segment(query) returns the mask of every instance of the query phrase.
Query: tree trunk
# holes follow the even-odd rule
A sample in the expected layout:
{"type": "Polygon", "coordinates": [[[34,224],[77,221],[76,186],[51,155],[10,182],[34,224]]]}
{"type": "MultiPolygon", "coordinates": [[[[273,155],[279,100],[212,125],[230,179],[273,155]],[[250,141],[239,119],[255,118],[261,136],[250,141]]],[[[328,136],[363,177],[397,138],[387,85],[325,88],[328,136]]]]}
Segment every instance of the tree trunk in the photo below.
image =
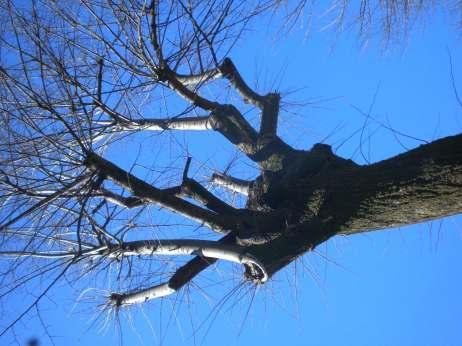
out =
{"type": "Polygon", "coordinates": [[[279,211],[285,218],[285,226],[280,236],[262,245],[252,245],[249,251],[261,260],[270,275],[274,273],[301,255],[335,235],[345,235],[418,223],[456,214],[462,212],[462,134],[441,139],[389,159],[367,166],[358,166],[331,153],[328,146],[318,144],[310,152],[299,153],[300,159],[293,159],[293,167],[286,168],[276,176],[263,174],[251,190],[248,207],[254,209],[279,211]],[[303,156],[308,164],[301,164],[303,156]]]}

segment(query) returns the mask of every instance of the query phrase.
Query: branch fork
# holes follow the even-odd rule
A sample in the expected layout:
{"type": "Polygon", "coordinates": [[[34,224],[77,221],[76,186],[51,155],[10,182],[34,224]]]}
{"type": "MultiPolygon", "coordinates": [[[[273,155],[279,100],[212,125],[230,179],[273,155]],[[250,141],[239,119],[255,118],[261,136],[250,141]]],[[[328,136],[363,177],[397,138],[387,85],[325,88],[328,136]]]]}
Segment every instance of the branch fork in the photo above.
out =
{"type": "MultiPolygon", "coordinates": [[[[219,259],[241,264],[246,268],[245,273],[245,277],[257,284],[263,284],[268,280],[269,276],[264,265],[255,257],[247,252],[246,248],[241,246],[224,244],[219,242],[202,240],[170,239],[172,240],[152,240],[127,242],[120,245],[112,246],[108,251],[110,252],[109,256],[131,256],[146,255],[150,256],[157,255],[175,256],[180,255],[196,255],[202,258],[219,259]]],[[[116,306],[127,305],[131,305],[148,301],[153,299],[167,296],[176,292],[177,290],[175,283],[178,279],[177,277],[172,282],[173,276],[169,281],[147,288],[126,293],[112,293],[109,297],[109,303],[116,306]]]]}

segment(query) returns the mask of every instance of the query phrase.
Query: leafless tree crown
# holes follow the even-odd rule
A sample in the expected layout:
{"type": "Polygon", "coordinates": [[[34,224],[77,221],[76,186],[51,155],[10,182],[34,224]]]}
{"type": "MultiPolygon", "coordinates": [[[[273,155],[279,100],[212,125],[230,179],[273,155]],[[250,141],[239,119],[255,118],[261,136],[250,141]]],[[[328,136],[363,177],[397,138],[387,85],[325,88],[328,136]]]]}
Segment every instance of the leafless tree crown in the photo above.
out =
{"type": "MultiPolygon", "coordinates": [[[[366,168],[335,155],[327,144],[317,144],[310,151],[295,150],[278,137],[277,128],[281,97],[276,91],[258,92],[249,86],[227,54],[247,26],[249,20],[280,2],[215,1],[44,1],[18,2],[2,0],[0,6],[3,28],[1,39],[0,82],[1,125],[0,130],[0,259],[2,263],[2,298],[41,279],[47,279],[33,301],[4,327],[3,334],[38,304],[56,283],[70,277],[76,283],[82,277],[101,274],[115,282],[106,296],[105,307],[116,308],[170,295],[192,281],[199,273],[220,259],[243,265],[245,281],[263,284],[277,271],[298,257],[336,234],[348,234],[417,222],[460,212],[460,149],[446,154],[446,148],[460,142],[457,137],[366,168]],[[135,160],[138,153],[133,151],[116,154],[110,151],[134,136],[156,133],[159,138],[171,131],[216,131],[257,166],[258,177],[252,181],[211,170],[208,184],[193,178],[189,170],[195,158],[185,157],[181,160],[182,170],[162,168],[164,180],[156,183],[154,171],[142,168],[143,162],[123,167],[127,155],[135,160]],[[186,233],[177,239],[169,237],[151,217],[158,207],[183,217],[200,231],[187,232],[187,226],[179,230],[186,233]],[[241,208],[212,193],[211,184],[244,196],[246,204],[241,208]],[[431,194],[416,211],[417,194],[435,187],[446,192],[444,203],[431,194]],[[165,258],[173,256],[196,256],[176,267],[165,258]],[[247,108],[258,114],[258,124],[251,123],[244,115],[247,108]],[[436,164],[425,168],[425,177],[414,178],[434,155],[436,164]],[[204,230],[221,238],[212,241],[204,235],[204,230]],[[394,202],[398,197],[404,199],[398,210],[394,202]],[[155,270],[145,263],[159,263],[155,270]],[[398,192],[395,188],[401,181],[403,186],[398,192]],[[234,96],[227,98],[227,88],[234,96]]],[[[363,17],[368,15],[369,7],[365,6],[363,17]]]]}

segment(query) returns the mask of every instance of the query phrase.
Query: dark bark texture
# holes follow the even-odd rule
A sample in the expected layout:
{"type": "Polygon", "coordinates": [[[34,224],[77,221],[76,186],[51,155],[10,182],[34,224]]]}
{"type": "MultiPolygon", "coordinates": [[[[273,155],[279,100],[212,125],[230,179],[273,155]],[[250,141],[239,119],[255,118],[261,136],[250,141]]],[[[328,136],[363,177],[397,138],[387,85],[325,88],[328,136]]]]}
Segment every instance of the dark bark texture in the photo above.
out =
{"type": "Polygon", "coordinates": [[[360,166],[335,156],[326,145],[315,145],[310,152],[298,153],[299,157],[277,174],[264,173],[258,178],[251,191],[248,207],[252,209],[263,209],[271,213],[279,213],[285,220],[279,225],[286,225],[279,230],[269,229],[269,233],[281,232],[274,239],[262,245],[252,245],[251,252],[261,259],[270,273],[274,273],[307,251],[312,249],[334,235],[350,235],[356,233],[395,227],[422,222],[462,212],[462,134],[441,139],[392,158],[368,166],[360,166]]]}

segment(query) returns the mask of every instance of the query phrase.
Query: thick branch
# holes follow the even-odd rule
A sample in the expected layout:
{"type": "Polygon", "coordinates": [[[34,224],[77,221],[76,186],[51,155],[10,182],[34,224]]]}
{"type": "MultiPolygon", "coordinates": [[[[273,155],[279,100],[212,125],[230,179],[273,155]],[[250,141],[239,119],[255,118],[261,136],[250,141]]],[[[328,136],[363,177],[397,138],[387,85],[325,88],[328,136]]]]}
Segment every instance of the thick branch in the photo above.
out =
{"type": "Polygon", "coordinates": [[[276,93],[272,94],[269,94],[264,97],[264,106],[262,110],[262,116],[260,128],[260,135],[276,135],[277,131],[278,119],[280,103],[280,95],[276,93]]]}
{"type": "Polygon", "coordinates": [[[216,68],[214,69],[208,70],[198,74],[193,74],[185,75],[176,73],[176,77],[178,81],[187,86],[192,86],[196,85],[219,78],[222,75],[220,70],[216,68]]]}
{"type": "Polygon", "coordinates": [[[251,181],[240,179],[233,177],[220,173],[214,173],[211,178],[211,182],[218,185],[222,186],[230,190],[247,196],[249,192],[249,188],[251,184],[251,181]]]}
{"type": "MultiPolygon", "coordinates": [[[[224,215],[228,215],[237,214],[239,211],[225,202],[218,198],[197,182],[194,180],[188,178],[183,181],[181,186],[177,186],[170,188],[163,189],[164,192],[182,198],[187,197],[195,200],[216,213],[224,215]]],[[[126,197],[114,193],[106,189],[100,189],[102,197],[106,200],[122,207],[129,208],[133,208],[143,206],[147,202],[140,198],[132,196],[126,197]]]]}
{"type": "MultiPolygon", "coordinates": [[[[292,150],[291,148],[276,136],[271,136],[275,138],[261,137],[234,106],[230,105],[218,105],[211,111],[209,116],[191,117],[168,119],[143,119],[127,121],[114,118],[118,126],[128,130],[152,130],[156,131],[171,130],[205,130],[212,129],[220,133],[233,144],[237,146],[242,152],[255,162],[263,162],[275,154],[283,156],[292,150]]],[[[274,122],[269,121],[267,127],[269,132],[275,131],[277,115],[270,115],[274,122]]],[[[98,121],[98,125],[108,126],[113,125],[113,122],[98,121]]]]}
{"type": "MultiPolygon", "coordinates": [[[[258,261],[254,257],[247,253],[247,248],[241,246],[224,244],[214,241],[190,239],[167,239],[165,240],[142,240],[126,242],[119,245],[115,245],[108,249],[111,255],[133,256],[144,255],[162,255],[171,256],[194,255],[225,260],[241,264],[253,263],[253,265],[259,266],[258,261]]],[[[263,276],[265,275],[264,268],[260,268],[263,276]]],[[[265,281],[264,277],[262,280],[265,281]]]]}
{"type": "MultiPolygon", "coordinates": [[[[247,155],[254,155],[258,149],[257,143],[258,135],[257,133],[236,108],[230,105],[215,105],[209,116],[189,117],[170,119],[143,119],[127,121],[114,118],[117,125],[126,130],[151,130],[155,131],[172,130],[207,130],[212,129],[218,131],[247,155]]],[[[114,122],[100,121],[96,123],[103,126],[109,126],[114,124],[114,122]]]]}
{"type": "MultiPolygon", "coordinates": [[[[136,241],[128,242],[110,249],[110,255],[122,256],[141,255],[166,255],[170,256],[183,255],[197,255],[201,257],[208,258],[220,259],[244,265],[251,272],[255,274],[254,281],[259,283],[263,283],[267,281],[268,277],[266,270],[256,258],[247,252],[247,248],[234,245],[228,245],[213,241],[199,240],[173,239],[172,240],[136,241]]],[[[176,292],[178,284],[174,286],[170,281],[149,288],[122,294],[114,293],[110,296],[110,302],[118,306],[123,305],[128,305],[145,302],[154,298],[162,297],[176,292]]]]}
{"type": "Polygon", "coordinates": [[[106,189],[101,188],[100,190],[104,199],[119,206],[127,208],[133,208],[145,205],[145,202],[141,199],[133,196],[125,197],[121,195],[113,193],[113,192],[106,189]]]}
{"type": "Polygon", "coordinates": [[[205,110],[211,111],[215,109],[221,105],[217,102],[211,101],[204,97],[199,95],[196,91],[191,90],[177,79],[175,73],[166,67],[161,71],[159,71],[159,80],[167,83],[168,87],[175,91],[178,94],[188,101],[192,104],[205,110]]]}
{"type": "MultiPolygon", "coordinates": [[[[176,290],[178,290],[193,279],[196,276],[211,265],[212,265],[218,260],[215,258],[210,258],[201,256],[197,256],[176,270],[172,276],[169,281],[169,286],[176,290]]],[[[231,232],[220,239],[216,242],[223,244],[235,244],[235,235],[231,232]]]]}
{"type": "MultiPolygon", "coordinates": [[[[258,163],[265,169],[267,169],[276,162],[278,169],[283,166],[282,162],[294,150],[276,135],[279,98],[275,93],[268,96],[268,104],[262,113],[262,125],[259,134],[233,105],[217,105],[211,112],[209,116],[189,117],[169,119],[148,119],[128,120],[113,116],[116,125],[125,130],[131,131],[146,130],[158,131],[171,130],[207,130],[212,129],[220,133],[252,160],[258,163]]],[[[95,123],[104,126],[113,126],[114,122],[110,121],[99,121],[95,123]]]]}
{"type": "Polygon", "coordinates": [[[185,85],[197,84],[204,80],[212,78],[217,78],[221,76],[229,80],[243,98],[246,103],[254,104],[262,110],[262,117],[260,129],[260,134],[265,135],[275,135],[277,130],[277,124],[280,102],[280,95],[276,93],[271,93],[264,96],[258,94],[247,85],[232,61],[228,58],[225,58],[222,64],[218,69],[214,69],[197,75],[179,75],[169,70],[164,71],[162,75],[168,82],[171,87],[181,95],[195,104],[207,110],[212,110],[220,104],[203,99],[194,92],[188,89],[185,85]]]}
{"type": "Polygon", "coordinates": [[[131,191],[136,198],[154,203],[190,218],[218,232],[225,233],[236,228],[236,221],[230,218],[199,207],[193,204],[183,200],[163,190],[156,188],[133,175],[94,153],[90,153],[86,159],[85,164],[89,169],[103,174],[119,185],[131,191]]]}
{"type": "Polygon", "coordinates": [[[233,105],[222,105],[212,112],[210,121],[212,128],[219,132],[235,145],[252,160],[260,165],[263,169],[278,170],[282,168],[289,156],[296,151],[276,136],[260,136],[250,124],[245,119],[239,111],[233,105]]]}
{"type": "Polygon", "coordinates": [[[180,195],[185,196],[192,198],[216,213],[228,215],[237,214],[239,211],[233,207],[219,199],[200,184],[196,181],[188,178],[182,182],[180,195]]]}
{"type": "MultiPolygon", "coordinates": [[[[209,130],[212,128],[209,124],[209,116],[200,116],[198,117],[187,117],[168,119],[142,119],[126,121],[119,121],[119,119],[114,119],[117,125],[124,130],[131,130],[135,131],[144,130],[156,131],[173,130],[209,130]]],[[[109,126],[114,125],[114,122],[110,121],[97,121],[96,124],[103,126],[109,126]]]]}
{"type": "Polygon", "coordinates": [[[234,64],[231,59],[225,58],[220,68],[222,74],[224,78],[228,79],[231,84],[235,87],[238,92],[242,97],[246,103],[254,104],[262,110],[265,104],[264,97],[260,95],[250,88],[246,83],[242,77],[234,64]]]}

